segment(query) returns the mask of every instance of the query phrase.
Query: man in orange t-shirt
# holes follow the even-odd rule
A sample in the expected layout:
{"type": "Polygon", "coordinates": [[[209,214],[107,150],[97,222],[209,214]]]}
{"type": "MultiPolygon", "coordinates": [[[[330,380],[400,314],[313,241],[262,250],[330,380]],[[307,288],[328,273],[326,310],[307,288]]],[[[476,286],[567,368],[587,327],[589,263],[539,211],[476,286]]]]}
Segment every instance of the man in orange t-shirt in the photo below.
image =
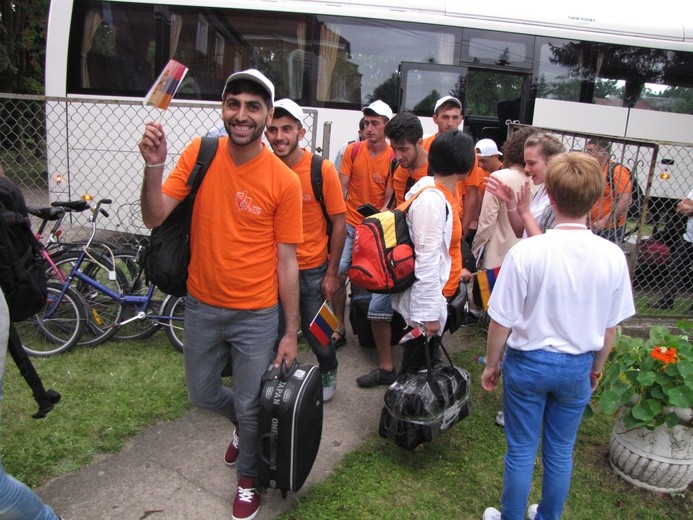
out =
{"type": "Polygon", "coordinates": [[[265,133],[266,138],[277,156],[300,177],[303,195],[303,229],[304,241],[297,247],[300,299],[299,307],[302,331],[317,358],[322,376],[323,400],[328,401],[335,395],[338,363],[334,346],[331,342],[324,347],[308,328],[325,300],[331,303],[338,286],[338,269],[345,238],[345,205],[337,172],[332,164],[326,160],[321,162],[322,195],[323,205],[316,197],[311,179],[311,169],[313,154],[299,147],[299,142],[304,138],[306,130],[303,126],[304,111],[291,99],[282,99],[274,103],[275,111],[265,133]],[[329,257],[328,247],[327,222],[324,214],[329,218],[332,228],[329,238],[329,257]]]}
{"type": "Polygon", "coordinates": [[[385,138],[384,127],[393,116],[391,108],[381,100],[377,100],[362,109],[364,125],[364,140],[348,145],[344,153],[339,175],[346,202],[346,237],[339,268],[339,288],[333,300],[334,311],[338,321],[338,326],[333,335],[333,343],[337,348],[346,344],[345,319],[346,295],[345,286],[348,270],[351,264],[354,227],[360,223],[364,217],[357,209],[364,204],[369,204],[380,210],[386,209],[392,193],[392,188],[388,186],[388,181],[393,153],[385,138]]]}
{"type": "Polygon", "coordinates": [[[605,188],[604,193],[593,207],[589,215],[588,220],[590,227],[594,233],[615,243],[620,244],[623,240],[624,229],[627,212],[632,200],[632,186],[629,170],[620,164],[616,163],[610,159],[611,143],[605,139],[591,138],[586,143],[585,152],[595,158],[602,168],[602,173],[605,180],[605,188]]]}
{"type": "MultiPolygon", "coordinates": [[[[228,417],[237,426],[224,458],[227,464],[236,466],[238,485],[233,505],[233,519],[242,520],[254,517],[261,504],[256,490],[258,431],[261,379],[271,361],[278,367],[283,358],[290,367],[296,358],[298,323],[298,268],[295,245],[303,241],[301,187],[298,177],[262,144],[261,137],[273,111],[274,86],[261,72],[250,69],[230,75],[223,90],[221,117],[229,137],[219,138],[219,146],[196,197],[191,226],[191,255],[186,303],[184,360],[187,385],[191,403],[228,417]],[[285,332],[274,354],[278,325],[278,294],[281,301],[285,318],[285,332]],[[230,358],[233,365],[232,389],[223,385],[220,374],[230,358]]],[[[149,227],[159,226],[190,191],[186,182],[195,164],[200,144],[199,138],[184,150],[175,168],[162,186],[162,176],[167,157],[167,141],[161,123],[149,122],[139,146],[145,164],[141,201],[143,222],[149,227]]]]}
{"type": "MultiPolygon", "coordinates": [[[[405,194],[417,180],[427,175],[428,165],[428,156],[422,145],[423,128],[417,116],[409,112],[402,112],[390,120],[385,127],[385,135],[389,140],[398,164],[390,183],[394,192],[397,206],[404,202],[405,194]]],[[[370,387],[378,385],[389,385],[394,381],[396,374],[393,358],[391,342],[392,338],[391,323],[393,312],[390,295],[374,293],[369,304],[368,314],[378,355],[378,367],[370,372],[357,378],[357,384],[362,387],[370,387]]]]}
{"type": "MultiPolygon", "coordinates": [[[[461,181],[456,189],[456,196],[460,197],[458,203],[460,209],[464,236],[468,234],[471,223],[478,218],[481,207],[480,187],[483,177],[483,173],[478,163],[475,151],[475,165],[464,181],[461,181]]],[[[423,146],[428,153],[431,144],[437,135],[447,130],[460,128],[464,120],[462,102],[453,96],[444,96],[437,101],[434,108],[433,121],[438,126],[438,132],[424,139],[423,146]]]]}

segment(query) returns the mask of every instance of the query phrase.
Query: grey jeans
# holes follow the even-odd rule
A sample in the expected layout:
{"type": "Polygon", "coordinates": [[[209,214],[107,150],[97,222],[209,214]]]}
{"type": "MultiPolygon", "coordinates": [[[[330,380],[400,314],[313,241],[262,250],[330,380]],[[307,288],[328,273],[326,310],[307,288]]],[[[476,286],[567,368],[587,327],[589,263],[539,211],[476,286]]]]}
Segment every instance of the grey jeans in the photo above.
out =
{"type": "Polygon", "coordinates": [[[184,341],[184,359],[186,379],[189,397],[193,405],[213,411],[228,418],[238,426],[239,454],[236,464],[237,476],[255,477],[257,472],[257,459],[258,417],[260,401],[261,379],[274,357],[273,351],[278,321],[278,306],[256,310],[235,310],[209,306],[189,295],[186,299],[184,341]],[[232,359],[233,369],[232,389],[222,385],[221,373],[230,355],[232,359]]]}

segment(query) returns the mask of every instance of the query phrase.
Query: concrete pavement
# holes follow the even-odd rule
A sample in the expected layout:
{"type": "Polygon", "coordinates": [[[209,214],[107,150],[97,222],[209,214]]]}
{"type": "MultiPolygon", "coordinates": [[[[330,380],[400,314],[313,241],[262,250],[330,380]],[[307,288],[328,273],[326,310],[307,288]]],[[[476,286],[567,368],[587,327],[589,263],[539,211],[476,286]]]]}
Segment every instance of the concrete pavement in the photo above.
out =
{"type": "MultiPolygon", "coordinates": [[[[35,491],[66,520],[173,520],[230,519],[236,484],[235,470],[224,465],[223,456],[231,436],[231,427],[226,419],[195,408],[179,420],[155,424],[131,440],[119,453],[102,456],[81,470],[53,479],[35,491]]],[[[325,404],[322,440],[317,459],[308,480],[301,491],[283,500],[279,491],[270,489],[263,495],[258,520],[274,519],[292,506],[312,484],[325,478],[342,458],[376,434],[386,386],[364,389],[356,387],[355,378],[376,367],[375,350],[361,348],[350,332],[348,345],[338,350],[339,368],[337,392],[333,400],[325,404]]],[[[464,331],[460,331],[446,340],[446,346],[450,352],[458,350],[464,342],[464,331]]],[[[315,363],[312,353],[302,351],[299,358],[305,362],[315,363]]],[[[401,355],[401,348],[395,348],[397,355],[401,355]]]]}

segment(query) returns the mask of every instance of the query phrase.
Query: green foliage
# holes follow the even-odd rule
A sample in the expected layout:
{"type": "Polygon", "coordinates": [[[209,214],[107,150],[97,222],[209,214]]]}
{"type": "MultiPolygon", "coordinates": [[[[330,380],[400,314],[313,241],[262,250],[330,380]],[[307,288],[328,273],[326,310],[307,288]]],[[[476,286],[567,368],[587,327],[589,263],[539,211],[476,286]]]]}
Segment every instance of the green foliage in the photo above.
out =
{"type": "Polygon", "coordinates": [[[597,390],[598,408],[606,414],[615,414],[621,407],[626,407],[623,418],[626,428],[644,427],[650,429],[665,424],[670,427],[679,424],[691,424],[690,414],[681,410],[693,408],[693,348],[687,334],[693,327],[693,323],[682,321],[677,324],[682,334],[673,334],[665,326],[655,326],[650,329],[648,340],[622,335],[618,335],[604,371],[604,376],[597,390]]]}
{"type": "Polygon", "coordinates": [[[32,94],[43,94],[46,34],[49,0],[11,0],[0,2],[0,92],[6,92],[32,94]]]}

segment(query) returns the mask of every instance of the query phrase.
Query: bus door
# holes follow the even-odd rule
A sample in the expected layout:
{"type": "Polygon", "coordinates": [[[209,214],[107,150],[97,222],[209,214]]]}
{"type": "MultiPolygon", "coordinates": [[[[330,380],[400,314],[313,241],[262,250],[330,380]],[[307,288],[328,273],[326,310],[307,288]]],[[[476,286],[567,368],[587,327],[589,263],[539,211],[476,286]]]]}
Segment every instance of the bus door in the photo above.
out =
{"type": "Polygon", "coordinates": [[[399,111],[408,110],[422,117],[431,117],[436,101],[447,94],[464,101],[464,128],[474,139],[491,138],[495,140],[500,148],[505,139],[507,132],[507,121],[528,122],[527,109],[531,79],[529,73],[486,68],[402,62],[400,66],[400,86],[399,111]]]}

